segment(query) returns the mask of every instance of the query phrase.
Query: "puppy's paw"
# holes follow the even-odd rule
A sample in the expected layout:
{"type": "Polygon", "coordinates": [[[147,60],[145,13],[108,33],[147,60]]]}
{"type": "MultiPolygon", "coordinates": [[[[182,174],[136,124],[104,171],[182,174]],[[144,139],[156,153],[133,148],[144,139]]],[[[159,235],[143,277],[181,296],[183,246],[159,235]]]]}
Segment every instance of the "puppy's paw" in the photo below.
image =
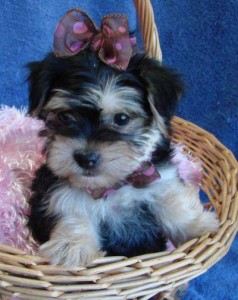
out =
{"type": "Polygon", "coordinates": [[[84,266],[90,263],[97,258],[106,255],[102,251],[101,253],[99,243],[99,238],[96,233],[90,221],[82,218],[79,215],[66,218],[62,218],[58,224],[55,227],[52,233],[49,241],[44,244],[40,247],[40,254],[44,257],[49,259],[52,264],[61,264],[65,266],[70,267],[84,266]]]}
{"type": "Polygon", "coordinates": [[[84,240],[78,241],[80,240],[58,239],[53,239],[43,244],[40,248],[40,255],[44,257],[49,260],[51,264],[59,264],[63,265],[67,267],[72,267],[85,266],[93,262],[96,258],[104,256],[105,254],[104,252],[100,251],[100,249],[96,247],[92,244],[86,244],[84,240]]]}
{"type": "Polygon", "coordinates": [[[180,242],[185,242],[190,239],[202,236],[203,234],[207,232],[214,233],[219,227],[219,221],[214,212],[203,211],[203,212],[199,214],[196,218],[185,227],[181,233],[183,234],[177,238],[177,242],[182,243],[180,242]]]}
{"type": "Polygon", "coordinates": [[[194,227],[195,233],[196,231],[198,235],[201,235],[206,232],[214,233],[219,227],[219,221],[215,213],[213,212],[203,211],[203,212],[194,223],[194,227]]]}
{"type": "Polygon", "coordinates": [[[193,220],[184,218],[184,222],[183,227],[181,227],[171,235],[171,239],[174,243],[177,246],[193,238],[197,238],[201,236],[207,232],[212,233],[216,232],[218,230],[219,226],[219,221],[214,212],[202,211],[197,217],[192,219],[193,220]]]}

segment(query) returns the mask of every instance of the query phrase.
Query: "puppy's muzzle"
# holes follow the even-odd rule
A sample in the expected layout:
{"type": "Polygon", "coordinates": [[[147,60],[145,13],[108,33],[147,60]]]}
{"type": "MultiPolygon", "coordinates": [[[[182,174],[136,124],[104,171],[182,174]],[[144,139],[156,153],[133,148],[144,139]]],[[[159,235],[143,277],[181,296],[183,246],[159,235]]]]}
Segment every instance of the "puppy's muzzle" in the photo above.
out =
{"type": "Polygon", "coordinates": [[[74,153],[74,158],[78,165],[82,168],[87,170],[96,168],[98,165],[100,161],[100,156],[98,153],[94,152],[89,153],[85,154],[83,154],[77,151],[77,152],[74,153]]]}

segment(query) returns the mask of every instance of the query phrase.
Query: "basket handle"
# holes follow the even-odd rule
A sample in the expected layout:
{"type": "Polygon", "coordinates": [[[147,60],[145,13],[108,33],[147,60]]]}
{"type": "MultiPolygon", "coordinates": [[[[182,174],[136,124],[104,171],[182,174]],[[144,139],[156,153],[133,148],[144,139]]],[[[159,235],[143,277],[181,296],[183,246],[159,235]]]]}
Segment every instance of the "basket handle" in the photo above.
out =
{"type": "Polygon", "coordinates": [[[162,61],[162,53],[160,45],[158,32],[156,24],[154,18],[154,14],[152,5],[150,0],[134,0],[134,2],[140,22],[142,35],[144,43],[145,51],[151,56],[156,58],[160,61],[162,61]]]}

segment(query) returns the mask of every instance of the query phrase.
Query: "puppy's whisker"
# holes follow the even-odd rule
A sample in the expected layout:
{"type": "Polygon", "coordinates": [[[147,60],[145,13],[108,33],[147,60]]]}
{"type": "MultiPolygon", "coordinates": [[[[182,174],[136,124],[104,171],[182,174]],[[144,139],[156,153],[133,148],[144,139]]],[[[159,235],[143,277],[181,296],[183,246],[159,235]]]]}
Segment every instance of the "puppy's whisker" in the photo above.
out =
{"type": "MultiPolygon", "coordinates": [[[[116,157],[110,160],[108,160],[108,162],[119,161],[122,159],[125,159],[125,156],[119,156],[117,157],[116,157]]],[[[132,156],[127,156],[127,158],[130,158],[132,160],[139,161],[136,159],[132,156]]]]}

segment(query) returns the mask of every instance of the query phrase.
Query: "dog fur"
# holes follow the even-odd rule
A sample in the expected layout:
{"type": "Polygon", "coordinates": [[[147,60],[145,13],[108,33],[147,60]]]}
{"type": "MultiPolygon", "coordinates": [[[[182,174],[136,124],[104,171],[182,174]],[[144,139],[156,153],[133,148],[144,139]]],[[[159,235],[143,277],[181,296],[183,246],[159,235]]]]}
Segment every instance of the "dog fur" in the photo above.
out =
{"type": "Polygon", "coordinates": [[[195,187],[185,182],[178,176],[177,167],[171,160],[173,153],[168,134],[171,130],[170,121],[176,109],[179,97],[183,94],[183,85],[178,75],[173,71],[160,65],[157,61],[142,54],[136,54],[132,58],[126,71],[118,71],[106,65],[98,59],[97,55],[89,50],[85,50],[72,57],[64,58],[57,58],[51,53],[42,61],[29,64],[30,101],[29,114],[45,120],[46,128],[41,134],[47,136],[47,142],[45,146],[46,164],[39,169],[32,186],[33,195],[30,200],[31,212],[29,223],[35,238],[41,243],[41,254],[48,258],[52,263],[70,266],[86,265],[101,255],[117,255],[132,256],[165,250],[167,239],[178,245],[207,231],[214,232],[219,225],[214,213],[204,211],[199,199],[198,191],[195,187]],[[126,184],[107,196],[95,200],[90,193],[91,189],[108,189],[122,181],[145,161],[151,161],[158,168],[161,179],[141,189],[126,184]]]}

